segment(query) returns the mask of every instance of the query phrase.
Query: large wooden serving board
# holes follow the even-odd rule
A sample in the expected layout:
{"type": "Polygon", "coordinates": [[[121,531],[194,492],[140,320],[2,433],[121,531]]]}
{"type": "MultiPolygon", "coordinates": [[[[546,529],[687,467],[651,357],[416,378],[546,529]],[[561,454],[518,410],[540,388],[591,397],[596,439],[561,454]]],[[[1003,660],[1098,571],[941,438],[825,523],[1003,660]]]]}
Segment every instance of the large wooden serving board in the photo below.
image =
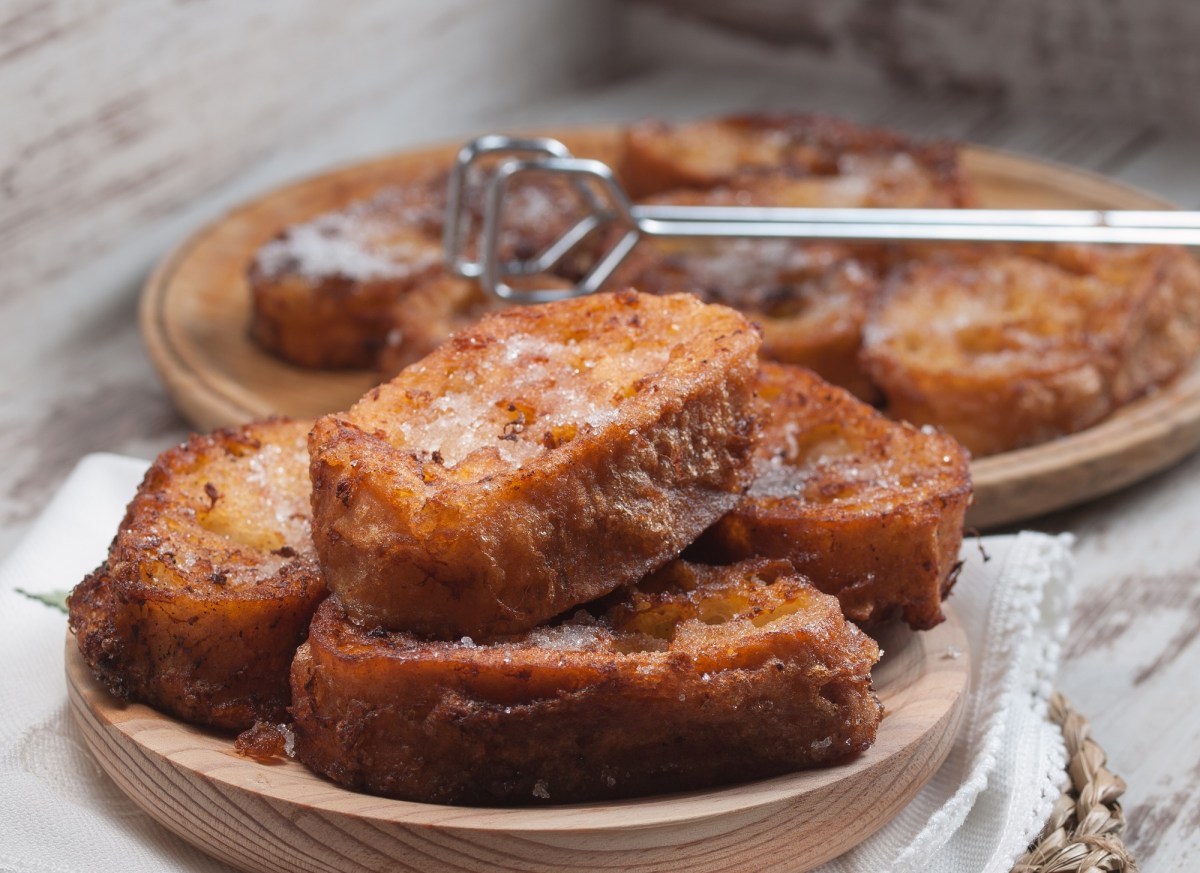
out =
{"type": "Polygon", "coordinates": [[[93,679],[69,634],[66,643],[66,672],[71,707],[92,753],[115,782],[153,818],[206,852],[246,871],[495,871],[692,871],[805,871],[848,850],[893,818],[943,763],[952,746],[963,715],[970,674],[968,643],[951,607],[946,622],[930,632],[914,633],[903,627],[886,628],[879,641],[886,654],[872,675],[886,713],[874,747],[848,764],[715,790],[592,805],[499,809],[437,806],[385,799],[347,791],[315,775],[293,760],[258,763],[235,753],[232,738],[180,723],[147,707],[116,701],[93,679]]]}
{"type": "MultiPolygon", "coordinates": [[[[459,143],[397,154],[320,175],[267,194],[239,208],[189,238],[161,263],[144,288],[140,318],[149,352],[179,408],[199,428],[208,429],[277,414],[308,418],[345,408],[378,381],[375,373],[310,371],[291,366],[260,350],[247,336],[251,302],[244,273],[256,250],[284,227],[354,201],[432,166],[447,167],[459,143]]],[[[1171,386],[1121,410],[1095,428],[1041,446],[982,459],[972,465],[976,496],[967,524],[983,528],[1021,520],[1105,494],[1165,468],[1200,447],[1200,368],[1195,368],[1171,386]]],[[[1029,158],[968,146],[963,161],[983,207],[1170,209],[1170,205],[1156,197],[1090,173],[1029,158]]],[[[575,154],[614,162],[618,148],[615,128],[554,132],[575,154]]]]}

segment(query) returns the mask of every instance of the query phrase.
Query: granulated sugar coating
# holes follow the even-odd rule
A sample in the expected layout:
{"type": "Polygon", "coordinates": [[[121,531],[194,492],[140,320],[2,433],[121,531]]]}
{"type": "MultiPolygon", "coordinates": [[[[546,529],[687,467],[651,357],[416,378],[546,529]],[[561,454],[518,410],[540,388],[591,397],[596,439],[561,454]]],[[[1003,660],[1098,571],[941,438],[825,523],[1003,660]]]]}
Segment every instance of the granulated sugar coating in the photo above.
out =
{"type": "MultiPolygon", "coordinates": [[[[253,306],[250,335],[259,345],[288,362],[312,369],[379,368],[388,376],[425,355],[458,328],[473,322],[496,303],[475,284],[442,271],[442,234],[447,203],[448,170],[427,168],[402,184],[389,186],[362,200],[287,227],[258,250],[247,271],[253,306]]],[[[499,256],[503,261],[534,256],[567,231],[579,219],[579,196],[568,179],[535,173],[513,185],[506,194],[499,235],[499,256]]],[[[484,206],[482,181],[477,179],[466,187],[462,223],[468,242],[464,254],[475,259],[484,206]]],[[[570,257],[560,268],[568,276],[578,268],[570,257]]],[[[568,280],[554,276],[539,277],[538,283],[568,280]]],[[[577,255],[587,261],[584,244],[577,255]]]]}
{"type": "Polygon", "coordinates": [[[624,292],[498,312],[366,396],[348,412],[319,420],[311,441],[315,540],[328,579],[356,621],[453,639],[517,632],[639,578],[673,556],[734,504],[750,480],[749,460],[758,429],[754,391],[758,334],[740,314],[684,295],[650,296],[624,292]]]}
{"type": "Polygon", "coordinates": [[[353,205],[343,210],[326,213],[306,223],[294,225],[276,239],[263,246],[256,255],[256,268],[263,276],[276,277],[293,272],[313,282],[338,276],[354,280],[368,280],[389,277],[405,277],[438,261],[437,247],[429,245],[431,227],[439,216],[430,193],[423,188],[415,186],[411,189],[387,189],[371,200],[353,205]]]}
{"type": "MultiPolygon", "coordinates": [[[[431,456],[439,454],[442,466],[453,469],[476,450],[490,456],[493,449],[503,463],[516,467],[582,434],[594,433],[616,420],[625,388],[613,388],[633,373],[651,374],[662,370],[668,362],[671,347],[657,344],[632,345],[616,356],[576,335],[547,337],[520,335],[508,338],[495,364],[507,375],[491,394],[479,392],[465,374],[462,387],[447,385],[446,392],[430,405],[413,409],[395,426],[403,444],[431,456]]],[[[367,416],[363,423],[374,423],[374,416],[367,416]]]]}

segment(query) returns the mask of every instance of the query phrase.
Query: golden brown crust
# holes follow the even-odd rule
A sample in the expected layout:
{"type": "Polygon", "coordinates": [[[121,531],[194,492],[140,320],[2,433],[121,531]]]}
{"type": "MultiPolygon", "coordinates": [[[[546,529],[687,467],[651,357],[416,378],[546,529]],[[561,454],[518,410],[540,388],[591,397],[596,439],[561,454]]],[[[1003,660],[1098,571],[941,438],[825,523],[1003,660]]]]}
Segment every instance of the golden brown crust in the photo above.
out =
{"type": "Polygon", "coordinates": [[[315,546],[328,582],[358,622],[448,638],[516,632],[634,580],[667,561],[734,504],[750,479],[751,450],[757,434],[753,389],[759,338],[751,326],[731,309],[703,305],[688,295],[656,297],[622,292],[494,313],[366,397],[347,413],[319,419],[311,438],[315,546]]]}
{"type": "MultiPolygon", "coordinates": [[[[248,272],[253,304],[250,335],[261,347],[299,366],[330,369],[379,367],[393,373],[445,340],[448,323],[460,328],[482,313],[476,301],[447,285],[438,288],[447,173],[429,171],[407,184],[386,188],[371,198],[287,228],[259,251],[248,272]],[[447,307],[447,298],[434,307],[439,318],[427,323],[404,314],[404,302],[433,283],[435,287],[423,295],[438,294],[457,301],[460,308],[447,307]]],[[[682,172],[684,186],[725,183],[775,205],[962,205],[968,196],[950,144],[919,145],[899,135],[819,116],[738,116],[682,125],[649,122],[629,128],[625,164],[637,175],[639,153],[667,179],[682,172]],[[698,181],[689,168],[698,162],[713,172],[698,181]]],[[[563,234],[581,215],[582,203],[570,183],[556,176],[527,176],[508,195],[500,239],[501,257],[530,257],[563,234]]],[[[477,179],[468,185],[465,211],[470,228],[478,230],[483,206],[477,179]]],[[[572,261],[556,271],[569,280],[578,278],[582,266],[572,261]]],[[[768,328],[768,341],[786,354],[787,341],[777,345],[768,328]]],[[[429,310],[428,301],[416,300],[414,309],[429,310]]]]}
{"type": "Polygon", "coordinates": [[[281,720],[289,700],[288,669],[296,646],[303,640],[311,613],[326,594],[310,539],[306,442],[307,424],[275,421],[193,437],[187,443],[163,453],[150,468],[121,525],[105,563],[76,587],[69,599],[70,624],[84,658],[103,684],[121,698],[144,702],[191,722],[222,728],[245,729],[257,719],[281,720]]]}
{"type": "Polygon", "coordinates": [[[1119,367],[1113,385],[1113,395],[1117,404],[1123,404],[1172,379],[1194,360],[1200,349],[1200,263],[1183,248],[1171,246],[1129,247],[1076,246],[1042,247],[1042,255],[1069,270],[1095,276],[1103,282],[1123,289],[1120,305],[1125,324],[1121,339],[1119,367]]]}
{"type": "Polygon", "coordinates": [[[924,260],[910,264],[898,274],[868,321],[862,355],[866,369],[887,397],[888,410],[895,418],[943,427],[978,456],[1040,443],[1093,425],[1119,406],[1179,373],[1200,351],[1200,266],[1182,249],[1167,247],[1014,246],[990,249],[978,246],[953,246],[923,252],[924,260]]]}
{"type": "MultiPolygon", "coordinates": [[[[964,205],[968,198],[952,146],[918,146],[893,133],[863,129],[826,118],[779,116],[745,116],[671,127],[652,124],[631,129],[629,139],[633,155],[660,151],[662,161],[677,161],[683,170],[694,171],[683,183],[700,186],[649,197],[646,203],[691,206],[834,207],[916,207],[964,205]],[[691,144],[680,153],[672,149],[679,139],[691,144]],[[698,165],[705,164],[710,175],[699,174],[698,165]]],[[[889,251],[880,245],[749,239],[653,239],[643,241],[613,278],[612,287],[632,286],[647,292],[690,291],[705,300],[731,306],[753,318],[763,328],[763,359],[804,366],[870,402],[881,396],[858,362],[863,326],[878,291],[880,271],[889,251]]]]}
{"type": "Polygon", "coordinates": [[[619,175],[630,194],[636,199],[679,188],[713,188],[737,176],[761,172],[810,177],[858,176],[875,178],[877,190],[890,196],[888,204],[867,202],[861,205],[968,206],[971,199],[965,177],[959,166],[956,145],[946,142],[918,143],[894,131],[862,127],[844,120],[819,115],[762,113],[729,116],[679,123],[651,120],[631,125],[625,132],[619,175]]]}
{"type": "Polygon", "coordinates": [[[744,499],[701,538],[696,551],[710,560],[733,561],[755,556],[788,559],[822,591],[837,596],[848,619],[872,624],[899,615],[915,629],[928,629],[943,620],[940,603],[954,581],[963,532],[963,518],[971,498],[968,454],[945,434],[893,422],[840,389],[797,367],[763,364],[759,391],[772,411],[756,454],[756,481],[744,499]]]}
{"type": "Polygon", "coordinates": [[[880,655],[876,645],[842,617],[834,600],[815,591],[784,562],[752,562],[732,568],[708,568],[676,562],[640,589],[606,603],[607,609],[488,644],[424,642],[408,634],[370,633],[350,621],[332,597],[318,610],[308,642],[298,651],[292,674],[297,756],[311,768],[350,788],[423,802],[470,804],[562,803],[693,789],[839,762],[871,745],[882,712],[870,688],[870,668],[880,655]]]}
{"type": "Polygon", "coordinates": [[[878,398],[878,391],[863,372],[859,359],[863,326],[880,283],[870,264],[854,258],[845,247],[774,240],[711,240],[706,245],[676,241],[648,242],[638,247],[614,278],[614,285],[634,287],[649,294],[691,292],[706,302],[723,304],[737,309],[759,325],[763,333],[762,358],[807,367],[868,401],[878,398]]]}

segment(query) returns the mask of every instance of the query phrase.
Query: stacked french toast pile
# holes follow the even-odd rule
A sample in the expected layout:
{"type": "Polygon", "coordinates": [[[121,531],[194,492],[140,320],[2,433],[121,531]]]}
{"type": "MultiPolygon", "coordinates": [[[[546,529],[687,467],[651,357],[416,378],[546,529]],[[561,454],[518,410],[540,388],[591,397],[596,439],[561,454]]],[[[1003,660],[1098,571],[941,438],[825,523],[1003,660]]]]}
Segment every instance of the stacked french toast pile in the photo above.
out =
{"type": "Polygon", "coordinates": [[[105,561],[69,597],[70,623],[87,664],[110,691],[195,723],[245,732],[243,743],[261,753],[282,742],[313,770],[352,789],[432,803],[509,804],[600,800],[705,787],[842,762],[871,746],[883,714],[870,682],[880,649],[863,628],[898,618],[919,629],[942,621],[941,600],[953,583],[970,489],[967,452],[942,433],[890,421],[848,393],[790,364],[759,364],[760,332],[741,313],[685,295],[646,295],[629,290],[490,314],[343,411],[312,422],[267,421],[196,437],[157,458],[129,508],[105,561]]]}
{"type": "MultiPolygon", "coordinates": [[[[763,358],[806,367],[901,420],[942,427],[978,456],[1029,446],[1089,427],[1126,403],[1177,376],[1200,352],[1200,265],[1180,247],[1041,245],[883,245],[777,240],[655,240],[640,243],[610,281],[612,291],[628,286],[654,295],[685,291],[744,312],[763,329],[763,358]]],[[[254,304],[251,334],[267,351],[306,368],[377,367],[385,378],[428,353],[450,334],[500,306],[470,281],[447,275],[438,264],[447,173],[437,172],[384,189],[373,199],[286,229],[261,249],[248,271],[254,304]]],[[[683,205],[962,207],[976,202],[953,143],[919,143],[896,133],[809,115],[749,115],[685,123],[641,122],[622,130],[618,174],[628,192],[640,202],[683,205]]],[[[530,256],[564,233],[578,217],[579,203],[569,183],[545,175],[515,188],[506,205],[501,256],[530,256]]],[[[543,282],[574,281],[589,257],[610,243],[602,235],[543,282]]],[[[482,205],[474,200],[467,210],[477,222],[482,205]]]]}
{"type": "MultiPolygon", "coordinates": [[[[380,367],[389,378],[347,410],[311,422],[267,421],[197,437],[157,458],[127,512],[105,562],[71,594],[70,621],[85,661],[112,692],[198,724],[242,733],[241,744],[262,754],[284,747],[317,772],[349,788],[431,803],[502,804],[590,801],[698,788],[842,762],[871,746],[882,716],[870,677],[880,651],[868,633],[882,622],[902,621],[918,632],[943,621],[941,602],[954,582],[970,488],[968,452],[1001,452],[1083,428],[1179,372],[1200,348],[1200,267],[1182,250],[1165,247],[895,245],[729,240],[643,242],[603,294],[531,308],[505,307],[438,267],[445,175],[434,173],[282,232],[250,264],[256,340],[285,359],[307,367],[380,367]]],[[[954,148],[810,116],[747,116],[684,124],[645,122],[623,131],[622,182],[642,201],[763,206],[964,206],[973,202],[954,148]]],[[[502,242],[504,256],[529,256],[573,224],[571,186],[546,177],[516,190],[502,242]]],[[[571,281],[581,264],[568,261],[551,281],[571,281]]]]}

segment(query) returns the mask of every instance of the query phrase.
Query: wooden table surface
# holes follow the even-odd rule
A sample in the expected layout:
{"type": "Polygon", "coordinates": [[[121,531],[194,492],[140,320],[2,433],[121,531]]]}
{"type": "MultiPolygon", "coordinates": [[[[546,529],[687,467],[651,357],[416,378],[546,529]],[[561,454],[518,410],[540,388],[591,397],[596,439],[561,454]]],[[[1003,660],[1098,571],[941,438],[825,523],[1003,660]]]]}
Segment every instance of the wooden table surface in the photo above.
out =
{"type": "MultiPolygon", "coordinates": [[[[1108,753],[1111,768],[1127,780],[1128,842],[1145,870],[1200,869],[1200,708],[1200,535],[1200,455],[1163,474],[1088,506],[1032,522],[1028,528],[1073,532],[1078,538],[1077,603],[1058,686],[1091,721],[1095,736],[1108,753]]],[[[186,423],[175,413],[141,347],[134,318],[139,287],[155,259],[191,230],[243,198],[267,190],[289,175],[354,152],[350,144],[363,127],[350,123],[263,162],[160,220],[155,227],[7,305],[0,323],[0,511],[0,558],[7,554],[73,465],[87,452],[112,451],[148,458],[186,435],[186,423]]],[[[595,123],[651,115],[687,116],[726,109],[776,106],[825,110],[930,136],[951,136],[1036,155],[1101,172],[1166,196],[1188,208],[1200,208],[1200,135],[1164,134],[1155,128],[1019,116],[969,98],[926,101],[899,93],[824,87],[798,94],[763,75],[673,70],[646,73],[566,98],[544,100],[503,114],[479,112],[477,128],[595,123]]],[[[461,121],[395,136],[396,148],[463,134],[461,121]]]]}

